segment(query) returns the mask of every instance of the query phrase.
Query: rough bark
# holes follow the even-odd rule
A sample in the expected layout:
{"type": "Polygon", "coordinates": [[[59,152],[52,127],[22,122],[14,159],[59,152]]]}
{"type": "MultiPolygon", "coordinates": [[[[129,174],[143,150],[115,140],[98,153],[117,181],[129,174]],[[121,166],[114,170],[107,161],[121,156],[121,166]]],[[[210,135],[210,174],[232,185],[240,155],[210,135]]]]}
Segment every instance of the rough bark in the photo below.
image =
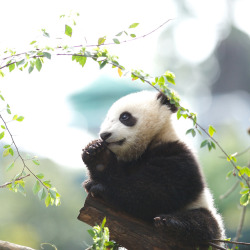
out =
{"type": "Polygon", "coordinates": [[[86,223],[91,226],[101,223],[105,216],[107,220],[106,225],[109,228],[110,232],[111,239],[115,241],[124,247],[128,249],[147,250],[158,250],[162,249],[167,250],[178,249],[193,249],[187,247],[183,248],[180,242],[175,242],[170,238],[166,235],[163,235],[154,228],[153,226],[119,211],[116,210],[106,203],[100,199],[94,198],[89,195],[87,196],[84,206],[80,211],[78,219],[86,223]]]}

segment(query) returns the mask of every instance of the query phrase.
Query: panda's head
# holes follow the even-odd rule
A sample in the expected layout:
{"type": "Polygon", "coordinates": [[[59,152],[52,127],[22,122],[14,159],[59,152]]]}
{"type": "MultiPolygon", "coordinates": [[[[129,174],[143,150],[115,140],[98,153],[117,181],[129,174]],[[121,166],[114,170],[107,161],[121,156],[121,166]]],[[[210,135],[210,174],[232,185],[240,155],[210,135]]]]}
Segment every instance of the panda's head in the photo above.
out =
{"type": "Polygon", "coordinates": [[[158,93],[147,91],[143,91],[131,94],[130,94],[120,99],[113,104],[108,112],[106,117],[101,126],[100,137],[107,143],[107,147],[116,155],[119,160],[128,161],[134,160],[141,156],[149,146],[154,146],[163,142],[174,141],[178,139],[172,126],[171,118],[171,114],[177,111],[177,108],[172,104],[169,101],[164,95],[158,93]]]}

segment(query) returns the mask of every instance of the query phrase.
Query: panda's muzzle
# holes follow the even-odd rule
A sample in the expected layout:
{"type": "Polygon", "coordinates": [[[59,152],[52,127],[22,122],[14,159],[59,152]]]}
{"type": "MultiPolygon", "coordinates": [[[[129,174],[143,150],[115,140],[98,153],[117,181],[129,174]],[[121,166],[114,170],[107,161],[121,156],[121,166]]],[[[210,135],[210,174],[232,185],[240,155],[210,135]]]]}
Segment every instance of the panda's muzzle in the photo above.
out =
{"type": "Polygon", "coordinates": [[[121,145],[127,140],[124,138],[118,141],[109,141],[107,140],[111,137],[112,133],[106,132],[102,133],[101,132],[100,136],[103,141],[108,145],[113,144],[117,145],[121,145]]]}

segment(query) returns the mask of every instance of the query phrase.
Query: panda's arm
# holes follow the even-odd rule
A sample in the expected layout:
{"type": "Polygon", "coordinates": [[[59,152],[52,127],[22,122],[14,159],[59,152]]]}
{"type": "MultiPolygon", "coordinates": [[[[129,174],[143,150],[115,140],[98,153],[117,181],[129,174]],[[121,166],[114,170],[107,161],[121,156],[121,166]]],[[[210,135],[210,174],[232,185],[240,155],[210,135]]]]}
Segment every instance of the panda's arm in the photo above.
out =
{"type": "Polygon", "coordinates": [[[116,158],[112,152],[106,147],[105,143],[101,140],[95,140],[91,142],[83,149],[82,158],[82,159],[86,166],[88,170],[89,177],[83,184],[84,187],[87,192],[90,192],[90,189],[94,186],[99,187],[100,190],[102,188],[99,184],[103,182],[101,181],[107,179],[110,174],[113,170],[112,169],[116,162],[117,162],[116,158]]]}

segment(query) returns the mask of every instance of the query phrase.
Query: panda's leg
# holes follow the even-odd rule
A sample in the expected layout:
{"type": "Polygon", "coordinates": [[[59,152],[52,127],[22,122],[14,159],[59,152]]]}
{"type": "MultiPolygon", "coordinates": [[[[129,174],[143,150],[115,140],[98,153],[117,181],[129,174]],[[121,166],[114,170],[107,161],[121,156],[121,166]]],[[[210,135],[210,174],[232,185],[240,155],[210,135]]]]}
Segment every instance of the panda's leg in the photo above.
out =
{"type": "Polygon", "coordinates": [[[211,212],[203,208],[198,209],[187,210],[175,213],[164,215],[160,215],[154,218],[154,223],[156,227],[161,233],[166,234],[177,241],[182,241],[184,244],[193,246],[202,245],[209,246],[208,242],[213,239],[219,239],[221,236],[219,225],[214,217],[211,212]]]}

